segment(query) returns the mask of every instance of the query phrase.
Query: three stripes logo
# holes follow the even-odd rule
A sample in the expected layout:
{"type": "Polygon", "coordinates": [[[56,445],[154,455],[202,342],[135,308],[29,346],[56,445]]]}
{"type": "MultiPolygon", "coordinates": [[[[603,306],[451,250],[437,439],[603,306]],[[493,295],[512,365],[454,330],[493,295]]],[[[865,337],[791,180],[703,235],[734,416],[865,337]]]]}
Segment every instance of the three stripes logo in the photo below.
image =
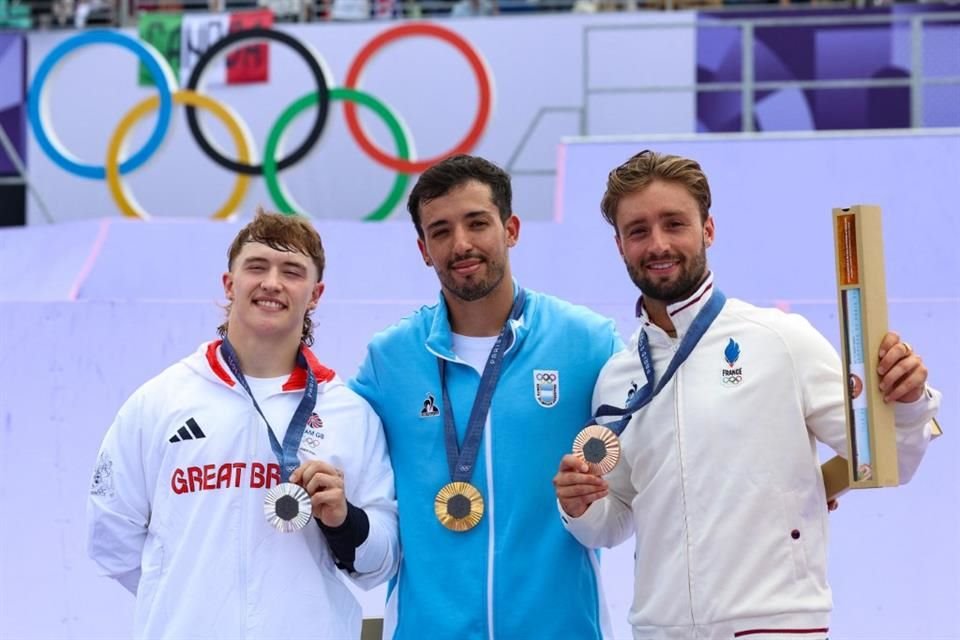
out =
{"type": "Polygon", "coordinates": [[[170,443],[175,443],[187,440],[200,439],[207,437],[193,417],[191,417],[186,421],[185,425],[180,427],[177,431],[169,440],[170,443]]]}

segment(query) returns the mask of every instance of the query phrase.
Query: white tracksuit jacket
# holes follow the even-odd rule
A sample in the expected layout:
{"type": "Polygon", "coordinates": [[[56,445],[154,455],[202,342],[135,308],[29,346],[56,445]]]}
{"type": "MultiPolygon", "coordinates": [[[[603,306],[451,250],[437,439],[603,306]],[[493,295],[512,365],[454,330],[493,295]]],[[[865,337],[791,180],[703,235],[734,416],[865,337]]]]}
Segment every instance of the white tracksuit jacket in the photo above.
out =
{"type": "MultiPolygon", "coordinates": [[[[832,600],[826,572],[828,515],[815,441],[819,439],[843,455],[846,447],[841,361],[833,348],[804,318],[730,299],[673,379],[648,406],[635,414],[621,437],[622,461],[607,477],[611,494],[594,504],[579,518],[563,517],[569,531],[587,547],[613,547],[636,533],[635,590],[629,617],[635,640],[758,639],[822,640],[827,634],[832,600]],[[732,339],[740,353],[731,364],[725,356],[732,339]]],[[[939,405],[939,394],[931,390],[915,403],[895,405],[901,483],[911,479],[930,439],[929,423],[939,405]]],[[[662,374],[698,311],[714,292],[712,275],[693,296],[668,308],[678,336],[673,339],[641,315],[641,326],[647,330],[655,373],[662,374]]],[[[602,403],[623,407],[633,385],[643,386],[645,378],[637,350],[638,330],[625,350],[613,356],[600,374],[594,396],[594,409],[602,403]]]]}
{"type": "MultiPolygon", "coordinates": [[[[219,341],[201,345],[199,350],[140,387],[121,408],[102,444],[88,502],[88,552],[106,575],[116,578],[137,596],[134,636],[138,638],[251,638],[359,638],[362,608],[344,583],[320,527],[313,521],[297,533],[278,533],[265,520],[263,506],[267,489],[283,481],[264,423],[242,386],[235,381],[219,353],[219,341]]],[[[389,579],[398,561],[396,511],[393,476],[379,419],[368,405],[303,348],[319,384],[316,407],[301,440],[299,460],[321,459],[343,469],[347,499],[367,513],[370,525],[368,539],[357,549],[352,580],[365,589],[389,579]]],[[[279,393],[299,403],[306,380],[305,371],[297,368],[279,393]]]]}

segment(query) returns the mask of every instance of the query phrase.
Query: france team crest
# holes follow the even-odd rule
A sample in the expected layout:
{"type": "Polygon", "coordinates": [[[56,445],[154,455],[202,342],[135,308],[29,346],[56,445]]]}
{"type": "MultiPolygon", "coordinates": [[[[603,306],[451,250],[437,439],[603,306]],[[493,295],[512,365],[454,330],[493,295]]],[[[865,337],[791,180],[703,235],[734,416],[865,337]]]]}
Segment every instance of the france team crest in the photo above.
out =
{"type": "Polygon", "coordinates": [[[735,386],[741,384],[743,380],[743,372],[742,367],[736,366],[741,354],[741,349],[739,344],[732,338],[730,338],[724,352],[723,358],[728,368],[722,368],[722,384],[725,386],[735,386]]]}
{"type": "Polygon", "coordinates": [[[559,400],[559,372],[556,370],[533,370],[535,396],[537,403],[546,408],[550,408],[556,405],[559,400]]]}

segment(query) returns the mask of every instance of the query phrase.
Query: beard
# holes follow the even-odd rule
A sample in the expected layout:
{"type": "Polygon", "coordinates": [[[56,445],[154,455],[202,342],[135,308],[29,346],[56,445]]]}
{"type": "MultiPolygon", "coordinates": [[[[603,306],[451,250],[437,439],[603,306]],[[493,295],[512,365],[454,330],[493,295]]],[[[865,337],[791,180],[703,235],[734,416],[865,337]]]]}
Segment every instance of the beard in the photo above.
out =
{"type": "MultiPolygon", "coordinates": [[[[703,281],[707,270],[705,243],[699,252],[688,258],[682,256],[679,265],[679,272],[675,280],[671,282],[657,282],[653,279],[645,277],[642,271],[625,260],[625,264],[630,278],[640,290],[644,296],[667,304],[671,304],[685,299],[691,295],[703,281]]],[[[645,262],[652,262],[657,260],[672,259],[678,256],[665,255],[649,258],[645,262]]]]}
{"type": "Polygon", "coordinates": [[[437,273],[443,287],[458,298],[466,302],[476,301],[487,296],[501,284],[506,271],[503,263],[496,260],[492,260],[473,254],[468,254],[463,256],[457,256],[448,264],[446,270],[437,269],[437,273]],[[458,261],[466,259],[477,259],[487,267],[486,277],[482,279],[476,276],[471,276],[464,282],[458,282],[453,272],[453,265],[458,261]]]}

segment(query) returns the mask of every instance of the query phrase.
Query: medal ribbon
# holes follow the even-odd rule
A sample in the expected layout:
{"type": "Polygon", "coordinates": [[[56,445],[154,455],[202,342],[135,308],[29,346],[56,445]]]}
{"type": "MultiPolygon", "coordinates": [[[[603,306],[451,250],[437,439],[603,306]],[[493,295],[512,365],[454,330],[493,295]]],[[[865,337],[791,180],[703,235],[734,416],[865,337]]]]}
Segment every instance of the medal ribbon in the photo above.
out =
{"type": "MultiPolygon", "coordinates": [[[[726,301],[724,294],[716,288],[713,294],[694,319],[662,377],[654,389],[655,373],[652,364],[646,331],[642,330],[638,339],[638,352],[646,378],[646,383],[634,393],[626,407],[620,408],[610,405],[600,405],[594,418],[617,417],[620,419],[605,426],[619,436],[625,428],[634,414],[652,401],[671,379],[677,370],[690,355],[699,341],[719,314],[726,301]]],[[[594,424],[597,420],[592,420],[587,425],[594,424]]]]}
{"type": "Polygon", "coordinates": [[[266,417],[260,408],[240,368],[236,353],[228,339],[224,338],[221,347],[221,352],[228,367],[250,397],[254,407],[266,423],[271,446],[281,468],[281,479],[287,479],[299,465],[298,451],[307,420],[315,408],[318,385],[315,375],[307,362],[302,350],[298,352],[297,365],[306,371],[307,380],[303,396],[290,421],[282,447],[266,417]]]}
{"type": "Polygon", "coordinates": [[[514,335],[510,328],[510,322],[517,320],[521,316],[525,302],[525,292],[521,287],[515,300],[508,319],[504,325],[488,357],[470,415],[462,449],[458,445],[454,416],[446,383],[446,359],[438,358],[443,404],[446,454],[452,482],[469,482],[475,465],[488,411],[497,382],[500,376],[504,352],[513,344],[514,335]]]}

